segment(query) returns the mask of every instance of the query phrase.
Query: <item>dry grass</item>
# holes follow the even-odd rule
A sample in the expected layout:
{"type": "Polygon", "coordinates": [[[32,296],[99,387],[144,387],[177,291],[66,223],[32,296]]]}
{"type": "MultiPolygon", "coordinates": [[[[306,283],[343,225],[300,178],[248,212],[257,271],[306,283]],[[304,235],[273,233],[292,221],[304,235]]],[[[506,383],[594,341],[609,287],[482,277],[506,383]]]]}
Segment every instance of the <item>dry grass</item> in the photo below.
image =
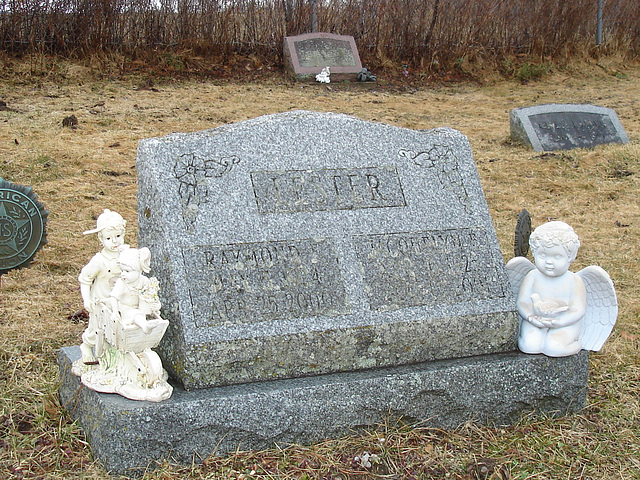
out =
{"type": "Polygon", "coordinates": [[[381,81],[376,87],[292,84],[276,74],[260,83],[201,81],[167,82],[153,86],[145,76],[95,80],[106,68],[72,65],[41,58],[39,77],[27,75],[34,65],[23,65],[24,75],[17,68],[0,86],[0,97],[9,107],[0,112],[0,177],[32,187],[49,211],[48,245],[39,253],[32,268],[12,272],[2,277],[0,308],[0,478],[108,478],[95,462],[79,428],[66,419],[56,400],[56,350],[63,345],[78,344],[84,324],[73,315],[82,307],[76,276],[98,247],[95,238],[82,235],[104,208],[116,209],[129,220],[129,241],[135,245],[136,217],[136,173],[134,168],[137,140],[178,131],[194,131],[289,109],[334,111],[414,129],[451,126],[468,135],[505,258],[512,257],[512,237],[517,213],[525,206],[533,215],[534,227],[552,217],[573,224],[583,243],[575,268],[597,263],[609,271],[617,287],[620,306],[619,324],[602,352],[592,355],[587,408],[580,414],[556,420],[532,414],[508,429],[467,424],[455,431],[440,431],[390,422],[370,432],[307,447],[299,446],[208,459],[200,466],[180,467],[166,464],[145,475],[148,479],[209,478],[292,478],[625,479],[640,478],[640,347],[638,261],[640,164],[640,68],[616,64],[582,65],[573,72],[553,72],[543,80],[524,85],[513,81],[499,81],[489,84],[421,85],[418,79],[381,81]],[[509,142],[508,111],[514,107],[553,102],[588,102],[616,109],[632,143],[541,155],[509,142]],[[62,119],[73,114],[79,119],[77,129],[62,127],[62,119]],[[360,460],[365,452],[377,455],[369,467],[360,460]]]}

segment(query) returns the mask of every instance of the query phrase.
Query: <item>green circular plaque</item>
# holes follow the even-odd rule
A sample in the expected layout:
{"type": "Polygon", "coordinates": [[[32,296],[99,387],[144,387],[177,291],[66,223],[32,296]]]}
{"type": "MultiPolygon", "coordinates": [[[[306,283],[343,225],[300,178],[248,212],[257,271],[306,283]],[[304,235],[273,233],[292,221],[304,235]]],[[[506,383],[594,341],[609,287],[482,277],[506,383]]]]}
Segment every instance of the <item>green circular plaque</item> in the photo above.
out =
{"type": "Polygon", "coordinates": [[[11,183],[0,178],[0,275],[4,274],[13,269],[23,268],[28,266],[38,250],[46,243],[46,227],[48,212],[38,200],[31,188],[11,183]]]}

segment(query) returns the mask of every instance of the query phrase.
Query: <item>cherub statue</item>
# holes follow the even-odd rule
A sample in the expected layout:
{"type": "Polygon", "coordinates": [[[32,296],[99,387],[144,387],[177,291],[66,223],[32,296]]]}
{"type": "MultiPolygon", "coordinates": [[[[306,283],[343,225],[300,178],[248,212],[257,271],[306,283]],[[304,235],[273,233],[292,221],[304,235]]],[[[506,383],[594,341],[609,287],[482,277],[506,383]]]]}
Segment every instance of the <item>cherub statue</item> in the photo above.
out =
{"type": "Polygon", "coordinates": [[[101,251],[97,253],[81,271],[78,278],[84,305],[89,314],[89,323],[82,337],[81,351],[84,364],[97,364],[96,356],[100,356],[102,345],[102,333],[98,325],[97,316],[101,301],[109,298],[112,289],[120,273],[117,261],[121,251],[129,246],[124,243],[126,222],[121,215],[106,208],[103,213],[98,216],[96,229],[84,231],[84,235],[96,233],[103,247],[101,251]]]}
{"type": "Polygon", "coordinates": [[[599,351],[610,334],[617,318],[617,301],[614,286],[608,274],[601,267],[589,266],[576,273],[569,271],[570,264],[575,260],[580,243],[572,227],[563,222],[553,221],[539,226],[531,235],[529,241],[534,257],[535,265],[524,257],[517,257],[506,263],[520,319],[518,346],[522,352],[532,354],[543,354],[554,357],[570,356],[583,349],[599,351]]]}

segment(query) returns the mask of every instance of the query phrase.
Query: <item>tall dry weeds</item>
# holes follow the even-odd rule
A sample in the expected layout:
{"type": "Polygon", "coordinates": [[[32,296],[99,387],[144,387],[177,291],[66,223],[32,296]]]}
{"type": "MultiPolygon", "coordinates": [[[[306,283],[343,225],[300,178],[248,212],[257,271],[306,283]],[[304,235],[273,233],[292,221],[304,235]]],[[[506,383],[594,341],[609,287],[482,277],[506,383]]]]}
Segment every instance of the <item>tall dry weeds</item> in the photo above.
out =
{"type": "MultiPolygon", "coordinates": [[[[39,53],[78,57],[105,52],[115,52],[135,58],[145,57],[152,53],[186,51],[216,59],[224,59],[235,53],[260,55],[275,64],[282,61],[282,37],[311,31],[311,13],[309,0],[162,0],[151,2],[147,0],[34,0],[27,2],[0,0],[0,50],[10,54],[39,53]]],[[[439,70],[451,69],[468,56],[480,56],[497,63],[509,55],[532,55],[542,58],[554,58],[564,53],[582,51],[585,45],[595,46],[597,7],[595,0],[576,0],[569,2],[553,0],[317,0],[315,9],[319,31],[355,36],[362,58],[369,66],[378,67],[388,58],[398,65],[405,64],[439,70]]],[[[640,3],[635,0],[617,0],[604,3],[604,50],[638,57],[640,51],[640,3]]]]}

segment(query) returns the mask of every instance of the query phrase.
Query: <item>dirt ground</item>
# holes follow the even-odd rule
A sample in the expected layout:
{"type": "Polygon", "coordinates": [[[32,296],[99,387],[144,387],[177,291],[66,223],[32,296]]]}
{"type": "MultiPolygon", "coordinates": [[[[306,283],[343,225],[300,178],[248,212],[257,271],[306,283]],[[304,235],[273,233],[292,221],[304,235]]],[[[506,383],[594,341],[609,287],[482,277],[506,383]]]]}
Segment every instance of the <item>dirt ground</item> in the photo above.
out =
{"type": "MultiPolygon", "coordinates": [[[[49,210],[48,243],[37,256],[32,267],[4,274],[0,291],[0,344],[3,382],[2,415],[36,412],[55,390],[56,375],[55,356],[59,346],[78,344],[85,324],[75,313],[83,307],[76,278],[80,269],[98,249],[96,237],[81,234],[95,225],[95,218],[105,208],[116,210],[128,220],[128,242],[136,244],[136,151],[138,140],[178,132],[191,132],[272,113],[300,109],[346,113],[364,119],[414,129],[449,126],[468,136],[505,259],[513,257],[513,232],[518,211],[526,207],[532,214],[534,227],[551,218],[563,219],[575,228],[583,244],[573,269],[594,263],[607,269],[617,286],[621,313],[614,335],[601,354],[593,355],[589,399],[617,419],[613,429],[622,430],[616,445],[632,443],[637,450],[637,427],[630,424],[638,415],[637,385],[640,380],[639,337],[640,289],[637,282],[640,211],[637,201],[640,185],[640,66],[587,65],[583,71],[556,71],[540,81],[522,84],[513,80],[435,85],[421,84],[416,77],[370,84],[300,84],[278,75],[257,83],[224,82],[213,80],[154,81],[142,77],[105,78],[88,66],[58,65],[56,76],[3,75],[0,92],[0,178],[31,187],[49,210]],[[628,145],[603,145],[594,149],[540,154],[509,140],[509,111],[514,108],[549,103],[587,103],[614,108],[631,141],[628,145]],[[63,119],[74,114],[78,122],[74,129],[63,125],[63,119]]],[[[631,478],[634,462],[620,458],[593,470],[594,479],[608,467],[621,473],[619,478],[631,478]]],[[[25,462],[29,454],[12,453],[14,461],[25,462]]]]}

